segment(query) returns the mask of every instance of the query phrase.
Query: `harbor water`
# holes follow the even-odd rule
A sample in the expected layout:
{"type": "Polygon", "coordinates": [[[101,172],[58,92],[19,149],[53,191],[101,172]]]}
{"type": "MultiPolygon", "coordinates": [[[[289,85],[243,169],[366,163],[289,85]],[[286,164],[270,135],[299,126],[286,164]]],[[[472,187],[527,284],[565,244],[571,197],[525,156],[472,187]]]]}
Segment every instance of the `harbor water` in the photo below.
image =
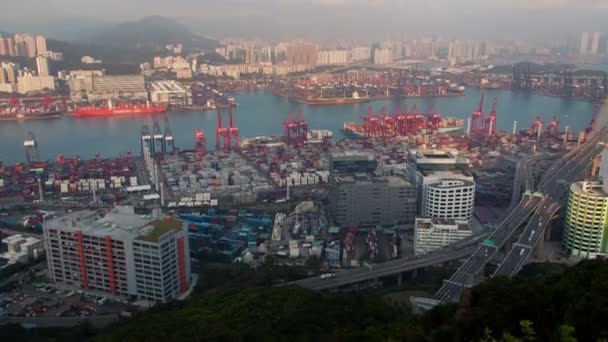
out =
{"type": "MultiPolygon", "coordinates": [[[[0,122],[0,160],[7,164],[24,161],[23,141],[28,131],[33,132],[39,142],[40,159],[55,159],[59,154],[88,158],[98,153],[103,157],[112,157],[129,152],[140,154],[139,137],[142,125],[152,126],[152,116],[142,116],[83,118],[68,115],[63,118],[31,121],[0,122]]],[[[236,94],[239,105],[234,112],[234,121],[240,132],[241,138],[262,135],[278,135],[283,133],[283,123],[289,111],[294,116],[301,110],[311,129],[328,129],[334,132],[334,138],[342,137],[343,123],[350,121],[361,122],[370,105],[377,114],[384,105],[389,111],[407,104],[410,109],[415,103],[421,112],[426,113],[432,104],[441,115],[467,119],[476,108],[481,96],[480,89],[467,89],[464,96],[374,101],[367,103],[333,106],[306,106],[266,92],[236,94]]],[[[489,114],[494,96],[498,99],[497,126],[499,130],[512,131],[513,121],[518,121],[518,129],[526,129],[538,114],[548,123],[555,114],[560,118],[560,130],[567,126],[576,131],[584,129],[589,123],[594,105],[585,102],[567,101],[558,98],[517,93],[505,90],[487,90],[484,111],[489,114]]],[[[215,143],[216,112],[184,112],[167,114],[178,147],[183,149],[194,148],[194,130],[201,127],[206,134],[210,149],[215,143]]],[[[157,116],[164,131],[164,116],[157,116]]],[[[223,118],[224,125],[228,126],[228,116],[226,112],[223,118]]]]}

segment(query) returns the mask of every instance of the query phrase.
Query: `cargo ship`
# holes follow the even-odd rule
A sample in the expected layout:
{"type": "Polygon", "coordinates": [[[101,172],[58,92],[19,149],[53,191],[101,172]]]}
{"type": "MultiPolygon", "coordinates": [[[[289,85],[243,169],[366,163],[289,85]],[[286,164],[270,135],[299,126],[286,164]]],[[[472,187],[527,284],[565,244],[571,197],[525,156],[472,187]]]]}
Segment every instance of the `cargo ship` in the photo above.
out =
{"type": "Polygon", "coordinates": [[[74,116],[81,116],[85,117],[90,116],[113,116],[130,115],[149,114],[164,113],[168,110],[165,104],[151,104],[148,102],[145,104],[133,104],[121,103],[115,106],[110,99],[106,106],[85,106],[77,108],[74,112],[74,116]]]}
{"type": "Polygon", "coordinates": [[[298,102],[308,105],[336,105],[349,104],[362,103],[370,101],[370,97],[360,97],[357,91],[354,91],[351,97],[347,97],[317,98],[307,98],[298,102]]]}
{"type": "Polygon", "coordinates": [[[13,109],[4,107],[6,108],[0,108],[0,121],[28,120],[50,119],[62,117],[62,112],[55,108],[49,109],[42,108],[34,109],[13,109]]]}
{"type": "MultiPolygon", "coordinates": [[[[463,119],[447,117],[446,118],[442,118],[437,127],[437,132],[442,133],[448,133],[458,131],[464,129],[465,124],[463,119]]],[[[360,137],[365,136],[365,129],[363,124],[352,122],[345,122],[343,126],[343,131],[348,134],[353,136],[360,137]]],[[[424,134],[426,133],[426,129],[422,129],[420,133],[424,134]]]]}

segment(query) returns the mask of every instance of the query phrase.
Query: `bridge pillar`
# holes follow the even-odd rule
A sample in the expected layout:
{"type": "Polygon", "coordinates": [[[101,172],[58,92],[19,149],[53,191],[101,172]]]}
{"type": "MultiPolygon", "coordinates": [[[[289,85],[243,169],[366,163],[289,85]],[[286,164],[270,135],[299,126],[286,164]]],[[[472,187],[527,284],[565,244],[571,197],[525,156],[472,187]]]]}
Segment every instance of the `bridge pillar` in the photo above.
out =
{"type": "Polygon", "coordinates": [[[411,278],[412,280],[417,278],[418,274],[418,269],[414,269],[411,274],[411,278]]]}
{"type": "Polygon", "coordinates": [[[545,239],[539,239],[537,245],[532,252],[532,254],[535,258],[540,259],[541,259],[543,254],[544,248],[545,239]]]}
{"type": "Polygon", "coordinates": [[[401,287],[403,282],[403,273],[398,273],[397,278],[397,283],[398,287],[401,287]]]}

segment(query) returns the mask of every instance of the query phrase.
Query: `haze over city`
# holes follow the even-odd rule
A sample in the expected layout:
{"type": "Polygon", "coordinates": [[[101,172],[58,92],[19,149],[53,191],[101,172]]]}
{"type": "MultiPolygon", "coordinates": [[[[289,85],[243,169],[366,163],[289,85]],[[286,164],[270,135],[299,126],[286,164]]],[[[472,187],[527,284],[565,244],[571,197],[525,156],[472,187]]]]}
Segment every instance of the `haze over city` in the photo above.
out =
{"type": "Polygon", "coordinates": [[[161,15],[177,18],[198,33],[219,38],[230,36],[242,36],[266,38],[290,38],[345,39],[383,37],[388,35],[415,34],[436,34],[466,38],[529,39],[558,39],[561,35],[585,30],[594,31],[603,29],[604,19],[608,11],[608,5],[602,0],[530,0],[505,1],[463,0],[458,1],[444,0],[424,1],[402,0],[230,0],[226,1],[200,0],[152,1],[142,0],[124,1],[112,0],[95,2],[71,0],[54,0],[50,1],[27,0],[10,2],[10,11],[2,11],[0,30],[43,30],[55,38],[84,39],[90,30],[121,21],[130,21],[145,16],[161,15]],[[43,4],[45,11],[31,11],[43,4]]]}
{"type": "Polygon", "coordinates": [[[0,342],[315,341],[368,341],[443,342],[608,341],[608,106],[608,0],[22,0],[0,5],[0,342]]]}

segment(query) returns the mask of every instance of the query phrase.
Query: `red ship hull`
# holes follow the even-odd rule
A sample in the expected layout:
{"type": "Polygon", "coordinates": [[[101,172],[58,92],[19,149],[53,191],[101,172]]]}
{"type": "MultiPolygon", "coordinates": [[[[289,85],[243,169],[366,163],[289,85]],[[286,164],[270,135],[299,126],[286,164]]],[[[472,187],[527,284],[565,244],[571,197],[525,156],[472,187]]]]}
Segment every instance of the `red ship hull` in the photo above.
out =
{"type": "Polygon", "coordinates": [[[165,113],[167,110],[166,106],[162,105],[152,105],[150,106],[145,106],[119,107],[111,108],[103,107],[99,108],[95,107],[82,107],[75,110],[74,113],[75,116],[108,116],[131,115],[150,114],[161,113],[165,113]]]}

